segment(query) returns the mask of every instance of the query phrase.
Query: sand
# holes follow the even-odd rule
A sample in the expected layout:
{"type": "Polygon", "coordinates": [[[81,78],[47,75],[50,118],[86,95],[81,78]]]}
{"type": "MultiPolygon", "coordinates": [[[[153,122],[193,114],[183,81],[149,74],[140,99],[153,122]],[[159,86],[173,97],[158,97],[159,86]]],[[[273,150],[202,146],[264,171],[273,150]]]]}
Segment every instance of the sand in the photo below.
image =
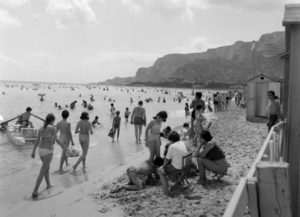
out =
{"type": "MultiPolygon", "coordinates": [[[[161,186],[150,186],[138,192],[121,191],[116,193],[110,193],[111,191],[128,182],[125,172],[128,166],[136,165],[141,161],[147,159],[149,153],[147,149],[126,160],[126,164],[119,167],[113,167],[107,169],[89,181],[77,186],[67,189],[61,194],[55,197],[39,201],[27,201],[5,210],[4,215],[8,217],[12,216],[16,217],[21,216],[51,216],[55,217],[64,216],[71,216],[75,217],[84,216],[180,216],[222,216],[241,177],[246,175],[266,137],[267,133],[267,126],[263,123],[252,123],[245,121],[245,110],[238,108],[233,105],[226,111],[217,113],[210,128],[212,134],[219,145],[224,150],[227,160],[230,164],[228,175],[224,176],[221,181],[213,180],[207,185],[204,186],[197,184],[197,175],[188,179],[191,186],[188,188],[174,188],[174,197],[168,197],[164,195],[161,186]]],[[[187,146],[191,149],[195,148],[186,140],[187,146]]],[[[208,180],[214,174],[208,174],[208,180]]]]}

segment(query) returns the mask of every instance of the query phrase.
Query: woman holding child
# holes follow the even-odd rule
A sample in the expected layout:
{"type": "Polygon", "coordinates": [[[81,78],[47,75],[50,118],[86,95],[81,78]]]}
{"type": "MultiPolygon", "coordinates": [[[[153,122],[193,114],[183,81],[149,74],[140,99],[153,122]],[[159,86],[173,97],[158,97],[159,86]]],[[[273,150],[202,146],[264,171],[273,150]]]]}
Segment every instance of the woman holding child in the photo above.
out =
{"type": "Polygon", "coordinates": [[[162,123],[163,122],[165,122],[167,118],[167,112],[165,111],[160,111],[154,118],[153,120],[149,122],[148,126],[146,127],[145,136],[145,143],[147,147],[148,147],[150,152],[150,156],[149,158],[150,162],[153,162],[154,157],[160,157],[160,144],[161,146],[160,134],[162,123]]]}
{"type": "Polygon", "coordinates": [[[195,152],[195,157],[197,157],[198,168],[199,172],[199,178],[198,183],[201,184],[205,184],[206,182],[206,176],[205,169],[209,170],[217,174],[225,174],[228,168],[228,164],[225,158],[224,152],[222,150],[214,141],[211,141],[213,137],[211,135],[209,131],[205,130],[203,130],[200,135],[200,144],[197,148],[195,152]]]}

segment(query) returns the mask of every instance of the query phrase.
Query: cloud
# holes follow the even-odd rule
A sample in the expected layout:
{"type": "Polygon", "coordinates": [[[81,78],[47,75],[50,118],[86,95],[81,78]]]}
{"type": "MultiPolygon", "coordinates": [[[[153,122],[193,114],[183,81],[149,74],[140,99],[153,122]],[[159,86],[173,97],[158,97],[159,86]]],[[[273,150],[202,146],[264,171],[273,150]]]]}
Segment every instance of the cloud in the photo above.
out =
{"type": "Polygon", "coordinates": [[[0,29],[3,29],[13,27],[20,27],[22,24],[20,20],[12,15],[7,11],[0,8],[0,29]]]}
{"type": "Polygon", "coordinates": [[[214,48],[227,44],[229,44],[225,42],[221,44],[222,43],[213,42],[207,37],[203,36],[199,36],[199,37],[190,38],[185,45],[175,47],[173,52],[180,53],[194,53],[203,52],[207,50],[207,49],[214,48]]]}
{"type": "Polygon", "coordinates": [[[24,66],[24,64],[17,60],[11,57],[4,55],[0,53],[0,61],[2,61],[13,64],[19,66],[24,66]]]}
{"type": "Polygon", "coordinates": [[[18,7],[23,5],[29,2],[31,0],[0,0],[0,5],[10,7],[18,7]]]}
{"type": "MultiPolygon", "coordinates": [[[[184,18],[191,19],[195,16],[191,8],[195,5],[196,0],[161,0],[157,1],[149,0],[121,0],[122,3],[129,8],[129,10],[136,14],[142,14],[144,10],[145,11],[150,10],[159,14],[159,15],[164,17],[173,16],[184,18]]],[[[202,0],[198,0],[198,2],[202,2],[202,0]]],[[[198,7],[202,6],[203,5],[199,4],[198,7]]]]}
{"type": "Polygon", "coordinates": [[[102,51],[97,54],[97,55],[92,57],[88,57],[84,59],[84,62],[90,64],[98,64],[102,63],[109,64],[117,64],[132,63],[143,64],[152,63],[161,55],[157,53],[153,53],[135,52],[118,52],[106,51],[102,51]]]}
{"type": "Polygon", "coordinates": [[[47,11],[53,15],[56,19],[58,26],[63,27],[77,25],[90,25],[96,22],[97,22],[96,16],[94,12],[91,8],[89,4],[90,0],[48,0],[47,11]]]}

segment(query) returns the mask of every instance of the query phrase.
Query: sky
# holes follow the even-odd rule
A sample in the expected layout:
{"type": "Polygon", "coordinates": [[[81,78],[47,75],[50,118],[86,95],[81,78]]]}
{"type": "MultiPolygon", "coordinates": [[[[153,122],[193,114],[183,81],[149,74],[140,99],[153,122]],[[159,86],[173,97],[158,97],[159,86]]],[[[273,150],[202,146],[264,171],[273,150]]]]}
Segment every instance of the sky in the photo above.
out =
{"type": "Polygon", "coordinates": [[[0,80],[55,82],[78,83],[98,82],[117,77],[135,76],[138,68],[152,66],[156,59],[170,53],[191,53],[202,52],[208,49],[231,44],[238,40],[245,41],[258,40],[262,34],[278,31],[284,31],[282,24],[285,3],[298,3],[297,0],[168,0],[0,0],[0,80]]]}

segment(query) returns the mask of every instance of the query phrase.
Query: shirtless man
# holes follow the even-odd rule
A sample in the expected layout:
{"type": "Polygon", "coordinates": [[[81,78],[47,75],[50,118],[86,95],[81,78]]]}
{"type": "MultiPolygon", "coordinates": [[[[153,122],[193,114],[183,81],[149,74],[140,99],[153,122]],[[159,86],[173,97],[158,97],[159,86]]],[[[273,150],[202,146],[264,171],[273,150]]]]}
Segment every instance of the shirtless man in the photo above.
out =
{"type": "Polygon", "coordinates": [[[134,124],[135,130],[136,143],[137,142],[141,142],[141,139],[140,139],[142,132],[142,127],[143,125],[146,126],[146,115],[145,108],[143,108],[143,101],[139,101],[138,104],[138,106],[134,108],[131,117],[131,124],[134,124]]]}
{"type": "Polygon", "coordinates": [[[156,174],[156,169],[161,166],[162,166],[163,162],[164,162],[162,158],[158,157],[156,157],[153,162],[153,164],[151,164],[149,160],[144,161],[137,167],[132,166],[127,169],[127,173],[129,181],[129,183],[116,189],[117,190],[112,191],[112,193],[114,193],[123,189],[127,190],[136,191],[140,190],[144,188],[143,179],[148,180],[153,179],[152,174],[156,174]]]}

